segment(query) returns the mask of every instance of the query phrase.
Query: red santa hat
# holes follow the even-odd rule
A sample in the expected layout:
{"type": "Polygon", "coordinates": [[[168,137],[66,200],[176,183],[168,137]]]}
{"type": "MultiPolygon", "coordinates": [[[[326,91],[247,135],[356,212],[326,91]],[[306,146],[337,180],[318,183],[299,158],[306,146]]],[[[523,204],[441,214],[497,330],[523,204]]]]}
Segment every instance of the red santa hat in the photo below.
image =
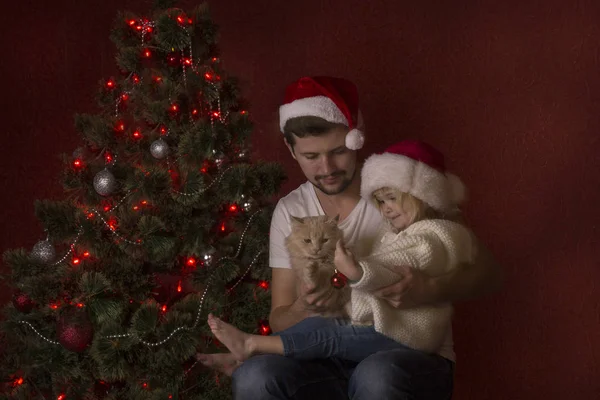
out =
{"type": "Polygon", "coordinates": [[[361,194],[363,198],[369,199],[376,190],[385,187],[397,189],[402,192],[408,193],[418,198],[436,210],[444,212],[452,212],[465,198],[465,187],[458,177],[446,171],[443,154],[429,144],[414,140],[405,140],[397,143],[387,148],[384,153],[371,155],[365,162],[362,170],[361,183],[361,194]]]}
{"type": "Polygon", "coordinates": [[[357,87],[350,81],[342,78],[326,77],[304,77],[291,84],[286,88],[284,104],[279,107],[280,127],[282,132],[287,121],[292,118],[306,116],[316,116],[332,123],[338,123],[347,126],[350,130],[346,136],[345,144],[349,149],[356,150],[362,148],[364,143],[364,138],[362,118],[360,114],[357,87]]]}

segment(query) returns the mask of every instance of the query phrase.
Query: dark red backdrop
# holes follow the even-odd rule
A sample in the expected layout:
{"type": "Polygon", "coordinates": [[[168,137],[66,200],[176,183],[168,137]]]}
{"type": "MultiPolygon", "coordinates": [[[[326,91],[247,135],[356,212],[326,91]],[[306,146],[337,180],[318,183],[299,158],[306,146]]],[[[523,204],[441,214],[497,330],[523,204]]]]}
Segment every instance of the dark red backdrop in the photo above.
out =
{"type": "MultiPolygon", "coordinates": [[[[330,74],[348,77],[359,85],[369,138],[364,154],[379,150],[399,138],[416,137],[430,141],[445,151],[452,169],[463,177],[472,195],[466,212],[472,226],[506,268],[506,283],[502,294],[458,306],[455,328],[458,357],[456,399],[595,399],[600,394],[600,347],[598,227],[600,222],[599,122],[600,108],[599,22],[600,4],[592,0],[573,2],[556,0],[486,1],[470,2],[329,0],[275,1],[214,1],[210,2],[221,31],[222,58],[228,71],[242,79],[256,125],[254,144],[256,156],[282,162],[291,176],[286,191],[299,183],[302,178],[287,153],[277,130],[276,112],[285,84],[301,75],[330,74]]],[[[2,231],[0,250],[21,246],[30,247],[43,236],[31,207],[34,199],[60,196],[58,153],[71,153],[80,142],[72,126],[72,114],[95,111],[96,81],[114,74],[114,49],[107,36],[117,9],[146,10],[148,1],[21,1],[4,4],[0,24],[3,28],[1,74],[2,102],[0,175],[2,179],[2,231]]],[[[10,299],[5,290],[0,300],[10,299]]]]}

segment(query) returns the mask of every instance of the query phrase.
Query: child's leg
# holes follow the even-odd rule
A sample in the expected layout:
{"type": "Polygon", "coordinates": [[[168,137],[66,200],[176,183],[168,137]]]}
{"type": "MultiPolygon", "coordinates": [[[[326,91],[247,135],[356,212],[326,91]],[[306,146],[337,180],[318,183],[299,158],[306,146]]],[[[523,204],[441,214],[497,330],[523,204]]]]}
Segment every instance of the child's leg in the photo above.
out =
{"type": "Polygon", "coordinates": [[[285,356],[301,359],[310,359],[335,357],[356,362],[360,362],[367,357],[379,351],[407,348],[400,343],[377,332],[373,326],[354,326],[343,320],[317,317],[307,319],[297,324],[293,330],[278,333],[283,343],[283,352],[285,356]],[[302,326],[306,320],[306,326],[311,328],[303,331],[302,326]]]}
{"type": "Polygon", "coordinates": [[[243,332],[232,325],[225,322],[209,313],[208,319],[208,323],[213,333],[231,352],[237,361],[243,361],[255,354],[271,354],[284,355],[282,341],[280,337],[276,336],[268,336],[254,335],[243,332]]]}

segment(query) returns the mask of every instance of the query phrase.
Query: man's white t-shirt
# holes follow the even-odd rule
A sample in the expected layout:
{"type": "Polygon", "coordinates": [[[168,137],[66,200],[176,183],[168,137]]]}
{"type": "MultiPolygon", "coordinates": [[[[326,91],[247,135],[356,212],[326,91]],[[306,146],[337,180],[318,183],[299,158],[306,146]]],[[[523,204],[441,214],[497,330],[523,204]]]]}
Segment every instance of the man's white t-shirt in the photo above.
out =
{"type": "MultiPolygon", "coordinates": [[[[285,238],[291,234],[291,216],[302,217],[325,215],[316,194],[314,185],[307,181],[284,197],[280,199],[275,208],[270,226],[270,247],[269,262],[271,268],[285,268],[290,269],[291,265],[288,252],[285,246],[285,238]]],[[[362,198],[352,211],[349,216],[337,225],[343,233],[345,247],[350,247],[357,258],[365,257],[370,253],[384,221],[378,209],[371,203],[362,198]]],[[[455,361],[451,328],[450,327],[439,353],[442,357],[455,361]]]]}

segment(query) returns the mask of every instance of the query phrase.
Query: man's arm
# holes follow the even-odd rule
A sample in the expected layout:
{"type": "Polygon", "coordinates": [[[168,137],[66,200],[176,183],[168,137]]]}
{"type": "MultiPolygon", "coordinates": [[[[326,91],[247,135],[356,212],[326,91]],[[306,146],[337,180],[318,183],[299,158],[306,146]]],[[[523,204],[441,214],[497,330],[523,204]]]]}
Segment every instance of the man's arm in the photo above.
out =
{"type": "Polygon", "coordinates": [[[292,269],[280,268],[272,268],[271,293],[271,311],[269,319],[271,329],[276,332],[286,329],[306,318],[311,316],[320,315],[324,312],[330,310],[335,300],[334,294],[335,290],[332,286],[324,287],[308,287],[302,283],[298,283],[298,278],[296,274],[292,269]]]}
{"type": "Polygon", "coordinates": [[[386,299],[393,306],[399,308],[410,308],[426,304],[463,301],[479,297],[494,292],[502,286],[502,269],[484,245],[479,242],[476,256],[473,264],[462,264],[446,274],[435,277],[431,277],[420,271],[407,266],[400,266],[395,270],[404,277],[396,283],[374,292],[376,296],[386,299]]]}
{"type": "Polygon", "coordinates": [[[271,287],[271,310],[269,320],[270,325],[273,332],[279,332],[295,324],[308,316],[307,311],[297,307],[297,299],[298,299],[296,286],[297,280],[297,275],[292,269],[284,268],[271,268],[272,272],[271,287]]]}
{"type": "Polygon", "coordinates": [[[473,264],[464,264],[447,274],[442,275],[433,279],[432,286],[432,296],[433,302],[453,302],[473,299],[496,291],[501,288],[503,279],[502,269],[486,247],[479,241],[476,257],[473,264]]]}

